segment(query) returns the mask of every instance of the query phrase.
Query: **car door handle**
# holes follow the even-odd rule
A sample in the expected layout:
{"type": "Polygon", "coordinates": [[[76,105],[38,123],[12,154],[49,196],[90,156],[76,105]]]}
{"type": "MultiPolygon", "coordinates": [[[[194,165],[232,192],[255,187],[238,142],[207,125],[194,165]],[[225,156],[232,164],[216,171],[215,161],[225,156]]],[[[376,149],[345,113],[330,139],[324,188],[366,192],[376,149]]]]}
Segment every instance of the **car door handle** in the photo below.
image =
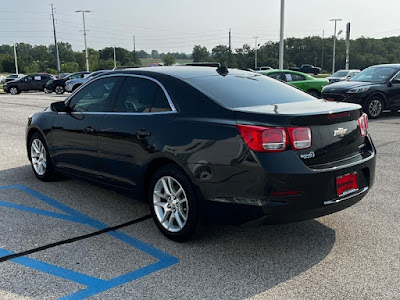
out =
{"type": "Polygon", "coordinates": [[[150,136],[151,136],[151,132],[148,131],[144,129],[137,131],[136,134],[138,138],[144,138],[150,136]]]}
{"type": "Polygon", "coordinates": [[[95,129],[93,127],[89,126],[87,127],[83,130],[85,133],[94,133],[95,131],[95,129]]]}

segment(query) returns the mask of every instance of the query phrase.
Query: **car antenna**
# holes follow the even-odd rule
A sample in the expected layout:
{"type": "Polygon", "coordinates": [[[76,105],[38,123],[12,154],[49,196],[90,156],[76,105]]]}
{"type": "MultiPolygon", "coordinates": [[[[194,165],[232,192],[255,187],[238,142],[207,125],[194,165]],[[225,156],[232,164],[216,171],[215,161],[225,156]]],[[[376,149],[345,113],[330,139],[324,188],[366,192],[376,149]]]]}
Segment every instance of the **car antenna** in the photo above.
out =
{"type": "Polygon", "coordinates": [[[221,66],[219,67],[218,67],[216,71],[222,76],[224,76],[228,75],[229,72],[227,67],[225,66],[221,66]]]}

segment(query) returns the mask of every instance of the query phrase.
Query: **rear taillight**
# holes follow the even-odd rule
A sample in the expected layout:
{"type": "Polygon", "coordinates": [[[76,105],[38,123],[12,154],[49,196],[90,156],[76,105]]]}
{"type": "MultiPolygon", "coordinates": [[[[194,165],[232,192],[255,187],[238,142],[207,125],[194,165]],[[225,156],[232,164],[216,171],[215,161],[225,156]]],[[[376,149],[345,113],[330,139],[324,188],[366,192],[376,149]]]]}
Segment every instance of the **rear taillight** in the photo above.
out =
{"type": "Polygon", "coordinates": [[[243,139],[251,150],[262,152],[274,152],[285,151],[288,141],[285,128],[271,127],[266,127],[243,125],[236,125],[243,139]]]}
{"type": "Polygon", "coordinates": [[[250,149],[259,152],[277,152],[286,150],[288,144],[291,143],[293,149],[297,150],[309,148],[311,145],[311,129],[306,127],[291,127],[287,128],[277,127],[267,127],[244,125],[236,125],[243,139],[250,149]]]}
{"type": "Polygon", "coordinates": [[[368,133],[368,119],[367,114],[363,113],[361,117],[358,119],[358,123],[360,130],[361,136],[366,136],[368,133]]]}
{"type": "Polygon", "coordinates": [[[311,139],[311,129],[306,127],[289,127],[288,130],[291,142],[292,142],[293,149],[298,150],[305,149],[311,147],[312,140],[311,139]]]}

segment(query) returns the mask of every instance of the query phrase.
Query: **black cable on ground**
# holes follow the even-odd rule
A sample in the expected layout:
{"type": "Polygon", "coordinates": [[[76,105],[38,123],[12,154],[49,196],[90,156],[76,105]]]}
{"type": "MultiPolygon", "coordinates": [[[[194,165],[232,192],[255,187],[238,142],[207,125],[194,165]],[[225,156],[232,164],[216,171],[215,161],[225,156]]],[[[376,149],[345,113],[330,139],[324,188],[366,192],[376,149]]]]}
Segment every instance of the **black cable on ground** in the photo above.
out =
{"type": "Polygon", "coordinates": [[[25,251],[4,256],[0,258],[0,262],[4,262],[12,259],[31,254],[51,248],[61,245],[71,243],[95,236],[112,231],[131,225],[144,221],[152,217],[150,214],[134,220],[118,225],[112,227],[108,227],[104,229],[87,234],[64,240],[42,246],[25,251]]]}

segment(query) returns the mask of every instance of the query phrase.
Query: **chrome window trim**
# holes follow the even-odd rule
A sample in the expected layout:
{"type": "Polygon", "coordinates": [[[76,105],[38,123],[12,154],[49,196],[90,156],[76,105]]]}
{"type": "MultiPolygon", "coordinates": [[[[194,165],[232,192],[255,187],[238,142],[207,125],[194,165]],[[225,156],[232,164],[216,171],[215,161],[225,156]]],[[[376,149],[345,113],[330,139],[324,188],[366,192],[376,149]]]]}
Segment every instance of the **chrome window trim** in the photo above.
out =
{"type": "MultiPolygon", "coordinates": [[[[102,114],[106,113],[109,114],[132,115],[148,115],[159,114],[174,113],[178,113],[175,106],[167,91],[160,81],[148,76],[135,74],[118,73],[116,74],[108,74],[100,75],[97,77],[84,83],[73,92],[65,101],[66,105],[69,105],[69,103],[75,95],[78,92],[89,84],[95,81],[106,78],[113,77],[131,77],[145,79],[152,81],[158,85],[162,90],[169,104],[171,111],[159,112],[136,113],[126,112],[83,112],[86,114],[102,114]]],[[[82,111],[77,113],[83,113],[82,111]]]]}

